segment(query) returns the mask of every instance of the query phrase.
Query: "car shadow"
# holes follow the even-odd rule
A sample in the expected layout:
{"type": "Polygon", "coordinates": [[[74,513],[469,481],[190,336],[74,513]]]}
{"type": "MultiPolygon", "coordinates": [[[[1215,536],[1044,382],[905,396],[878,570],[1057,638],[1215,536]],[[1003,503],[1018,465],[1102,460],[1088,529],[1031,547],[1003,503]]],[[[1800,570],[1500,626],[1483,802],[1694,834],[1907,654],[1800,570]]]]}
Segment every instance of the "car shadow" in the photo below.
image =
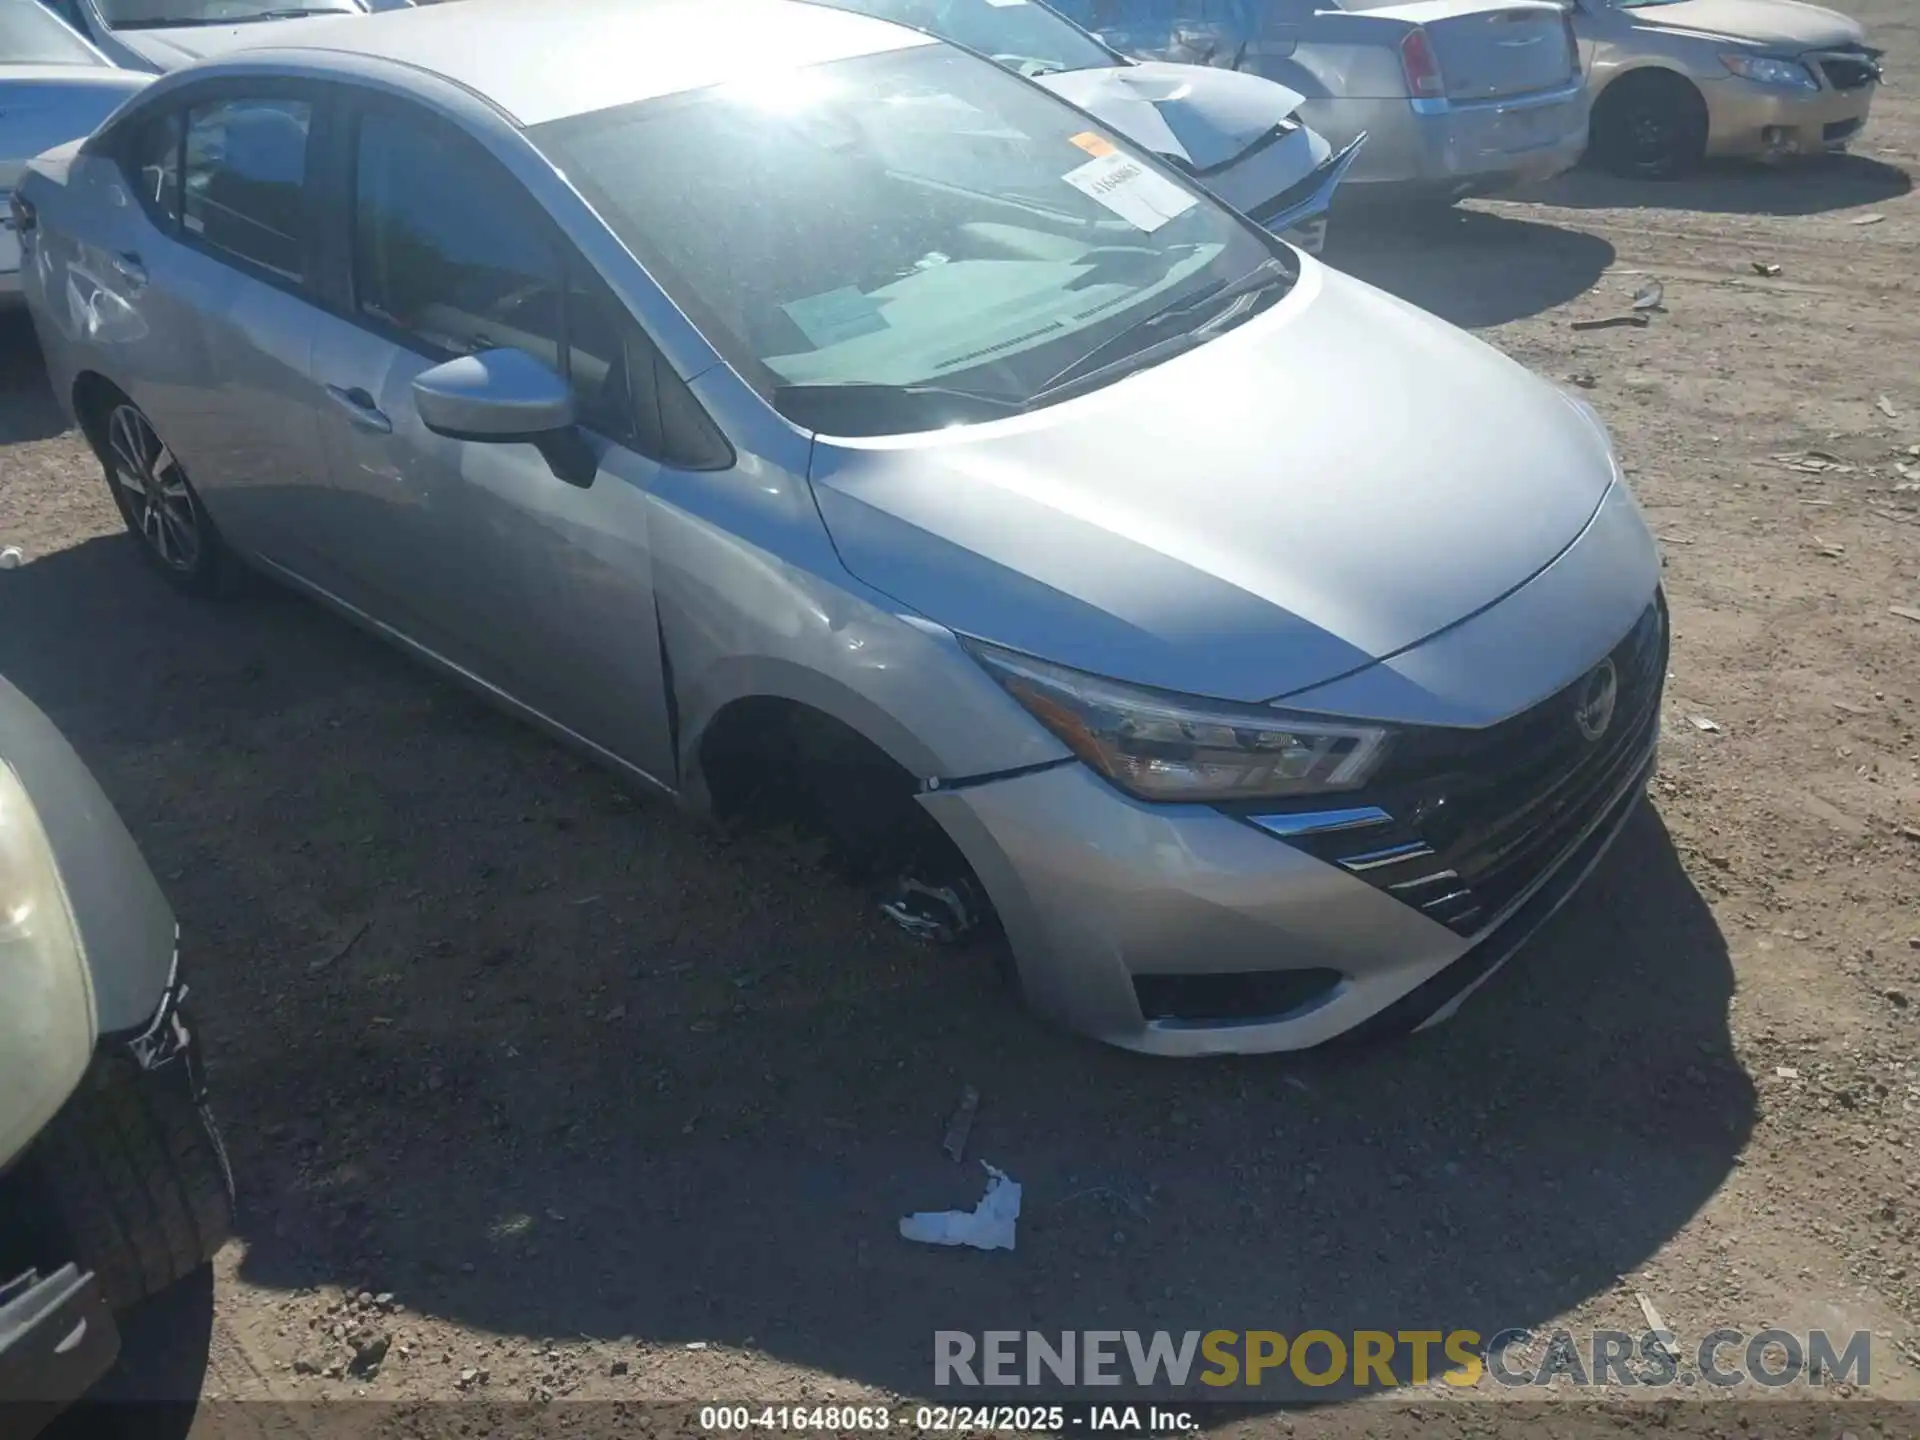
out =
{"type": "Polygon", "coordinates": [[[1377,209],[1335,214],[1323,260],[1466,329],[1490,328],[1565,304],[1591,287],[1615,259],[1615,248],[1603,238],[1580,231],[1468,208],[1408,215],[1377,209]]]}
{"type": "Polygon", "coordinates": [[[31,322],[23,310],[0,311],[0,445],[46,439],[61,433],[69,427],[50,386],[31,322]]]}
{"type": "Polygon", "coordinates": [[[1848,154],[1823,157],[1778,168],[1747,162],[1714,162],[1683,178],[1664,182],[1627,179],[1590,167],[1581,167],[1543,183],[1501,197],[1577,209],[1639,209],[1788,217],[1809,216],[1886,202],[1907,195],[1914,185],[1910,173],[1901,167],[1864,156],[1848,154]]]}
{"type": "MultiPolygon", "coordinates": [[[[331,1286],[394,1292],[410,1326],[457,1321],[465,1364],[529,1388],[647,1397],[687,1344],[733,1347],[903,1394],[930,1394],[936,1329],[1499,1329],[1539,1323],[1610,1289],[1669,1240],[1722,1185],[1755,1123],[1755,1092],[1731,1049],[1727,947],[1652,808],[1639,812],[1586,888],[1452,1023],[1405,1042],[1292,1056],[1170,1064],[1060,1035],[1024,1012],[994,978],[992,949],[925,950],[877,921],[865,898],[771,838],[722,843],[300,601],[268,593],[242,606],[200,606],[174,597],[118,538],[89,541],[0,574],[0,604],[38,617],[35,627],[0,627],[0,670],[48,710],[100,776],[172,898],[241,1194],[239,1292],[331,1286]],[[898,1217],[977,1201],[984,1160],[1026,1187],[1014,1253],[932,1249],[901,1240],[898,1217]],[[982,1094],[964,1165],[941,1154],[941,1131],[964,1084],[982,1094]],[[592,1374],[537,1357],[584,1340],[599,1348],[592,1374]]],[[[267,1366],[340,1361],[326,1331],[254,1326],[267,1366]]],[[[732,1398],[720,1367],[702,1371],[703,1398],[732,1398]]],[[[1336,1395],[1265,1386],[1263,1403],[1336,1395]]]]}

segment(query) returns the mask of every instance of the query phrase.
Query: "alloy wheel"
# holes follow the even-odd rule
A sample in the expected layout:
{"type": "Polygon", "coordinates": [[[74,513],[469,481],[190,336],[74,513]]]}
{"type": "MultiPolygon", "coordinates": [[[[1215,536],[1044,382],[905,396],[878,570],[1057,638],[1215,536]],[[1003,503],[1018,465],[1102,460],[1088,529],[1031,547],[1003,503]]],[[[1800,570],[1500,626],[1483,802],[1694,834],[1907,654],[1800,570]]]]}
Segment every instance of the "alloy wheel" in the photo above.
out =
{"type": "Polygon", "coordinates": [[[169,569],[189,574],[198,567],[203,547],[199,510],[182,469],[141,411],[125,404],[116,407],[109,418],[108,441],[112,479],[124,502],[129,519],[153,555],[169,569]]]}

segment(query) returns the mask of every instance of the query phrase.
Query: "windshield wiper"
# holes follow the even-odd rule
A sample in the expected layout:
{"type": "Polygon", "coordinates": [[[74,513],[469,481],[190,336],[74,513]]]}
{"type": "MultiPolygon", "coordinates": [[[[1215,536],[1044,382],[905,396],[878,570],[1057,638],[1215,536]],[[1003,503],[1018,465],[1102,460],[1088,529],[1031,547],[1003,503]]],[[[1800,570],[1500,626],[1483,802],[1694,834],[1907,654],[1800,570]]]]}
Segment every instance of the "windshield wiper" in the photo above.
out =
{"type": "Polygon", "coordinates": [[[346,8],[337,6],[320,7],[290,7],[271,9],[254,13],[237,19],[234,23],[291,19],[325,15],[336,15],[358,13],[346,8]]]}
{"type": "Polygon", "coordinates": [[[770,396],[775,409],[809,426],[831,432],[850,424],[852,434],[887,433],[904,410],[908,425],[933,427],[951,418],[954,407],[996,415],[1021,413],[1027,403],[1015,396],[926,383],[900,384],[854,381],[830,381],[775,385],[770,396]]]}
{"type": "MultiPolygon", "coordinates": [[[[1235,281],[1218,281],[1156,309],[1102,341],[1046,379],[1028,403],[1036,403],[1044,396],[1054,396],[1063,388],[1109,368],[1105,358],[1125,349],[1125,343],[1145,332],[1159,329],[1210,305],[1224,304],[1284,282],[1290,283],[1294,277],[1290,266],[1277,258],[1268,259],[1235,281]]],[[[1127,358],[1153,348],[1154,342],[1134,347],[1127,358]]]]}

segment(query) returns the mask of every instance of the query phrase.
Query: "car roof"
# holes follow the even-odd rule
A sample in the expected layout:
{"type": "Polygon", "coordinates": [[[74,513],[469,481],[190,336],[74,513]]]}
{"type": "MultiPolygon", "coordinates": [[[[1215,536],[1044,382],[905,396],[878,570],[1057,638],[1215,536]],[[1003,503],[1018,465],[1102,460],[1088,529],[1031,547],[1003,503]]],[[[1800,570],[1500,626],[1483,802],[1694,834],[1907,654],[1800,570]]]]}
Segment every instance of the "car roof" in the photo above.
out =
{"type": "Polygon", "coordinates": [[[437,74],[485,97],[525,126],[751,77],[757,73],[936,43],[918,32],[865,16],[790,0],[458,0],[349,18],[298,20],[262,27],[262,46],[312,59],[329,52],[378,57],[437,74]]]}

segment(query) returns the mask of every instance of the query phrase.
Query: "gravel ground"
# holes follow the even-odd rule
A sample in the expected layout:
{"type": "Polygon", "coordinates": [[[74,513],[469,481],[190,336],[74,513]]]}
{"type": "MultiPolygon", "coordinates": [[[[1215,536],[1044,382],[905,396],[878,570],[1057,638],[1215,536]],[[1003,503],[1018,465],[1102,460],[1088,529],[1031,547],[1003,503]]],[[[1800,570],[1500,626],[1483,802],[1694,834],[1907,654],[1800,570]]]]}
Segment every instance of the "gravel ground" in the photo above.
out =
{"type": "MultiPolygon", "coordinates": [[[[1577,175],[1523,201],[1481,203],[1418,233],[1337,235],[1332,261],[1467,326],[1548,376],[1583,386],[1613,428],[1665,551],[1675,630],[1664,758],[1652,799],[1588,887],[1452,1024],[1410,1043],[1301,1057],[1171,1065],[1109,1051],[1044,1028],[1000,989],[987,955],[919,950],[795,852],[766,839],[723,844],[301,601],[270,591],[211,608],[174,598],[141,569],[81,442],[64,429],[23,326],[0,335],[0,535],[30,562],[0,577],[0,668],[61,722],[123,812],[178,909],[242,1197],[239,1233],[204,1288],[134,1326],[175,1358],[137,1382],[227,1399],[841,1399],[927,1393],[935,1328],[1641,1328],[1641,1294],[1686,1338],[1720,1326],[1874,1331],[1873,1394],[1920,1397],[1920,1149],[1920,624],[1890,607],[1920,607],[1920,211],[1907,178],[1920,158],[1920,101],[1890,87],[1857,156],[1785,175],[1733,169],[1658,188],[1577,175]],[[1017,1254],[935,1253],[894,1237],[899,1214],[974,1202],[981,1177],[940,1154],[942,1122],[965,1083],[983,1093],[971,1148],[1026,1184],[1017,1254]],[[1646,330],[1573,331],[1570,321],[1614,314],[1657,278],[1668,307],[1646,330]],[[384,1337],[384,1359],[358,1374],[355,1348],[384,1337]]],[[[1862,0],[1896,78],[1920,74],[1920,18],[1904,0],[1862,0]]]]}

